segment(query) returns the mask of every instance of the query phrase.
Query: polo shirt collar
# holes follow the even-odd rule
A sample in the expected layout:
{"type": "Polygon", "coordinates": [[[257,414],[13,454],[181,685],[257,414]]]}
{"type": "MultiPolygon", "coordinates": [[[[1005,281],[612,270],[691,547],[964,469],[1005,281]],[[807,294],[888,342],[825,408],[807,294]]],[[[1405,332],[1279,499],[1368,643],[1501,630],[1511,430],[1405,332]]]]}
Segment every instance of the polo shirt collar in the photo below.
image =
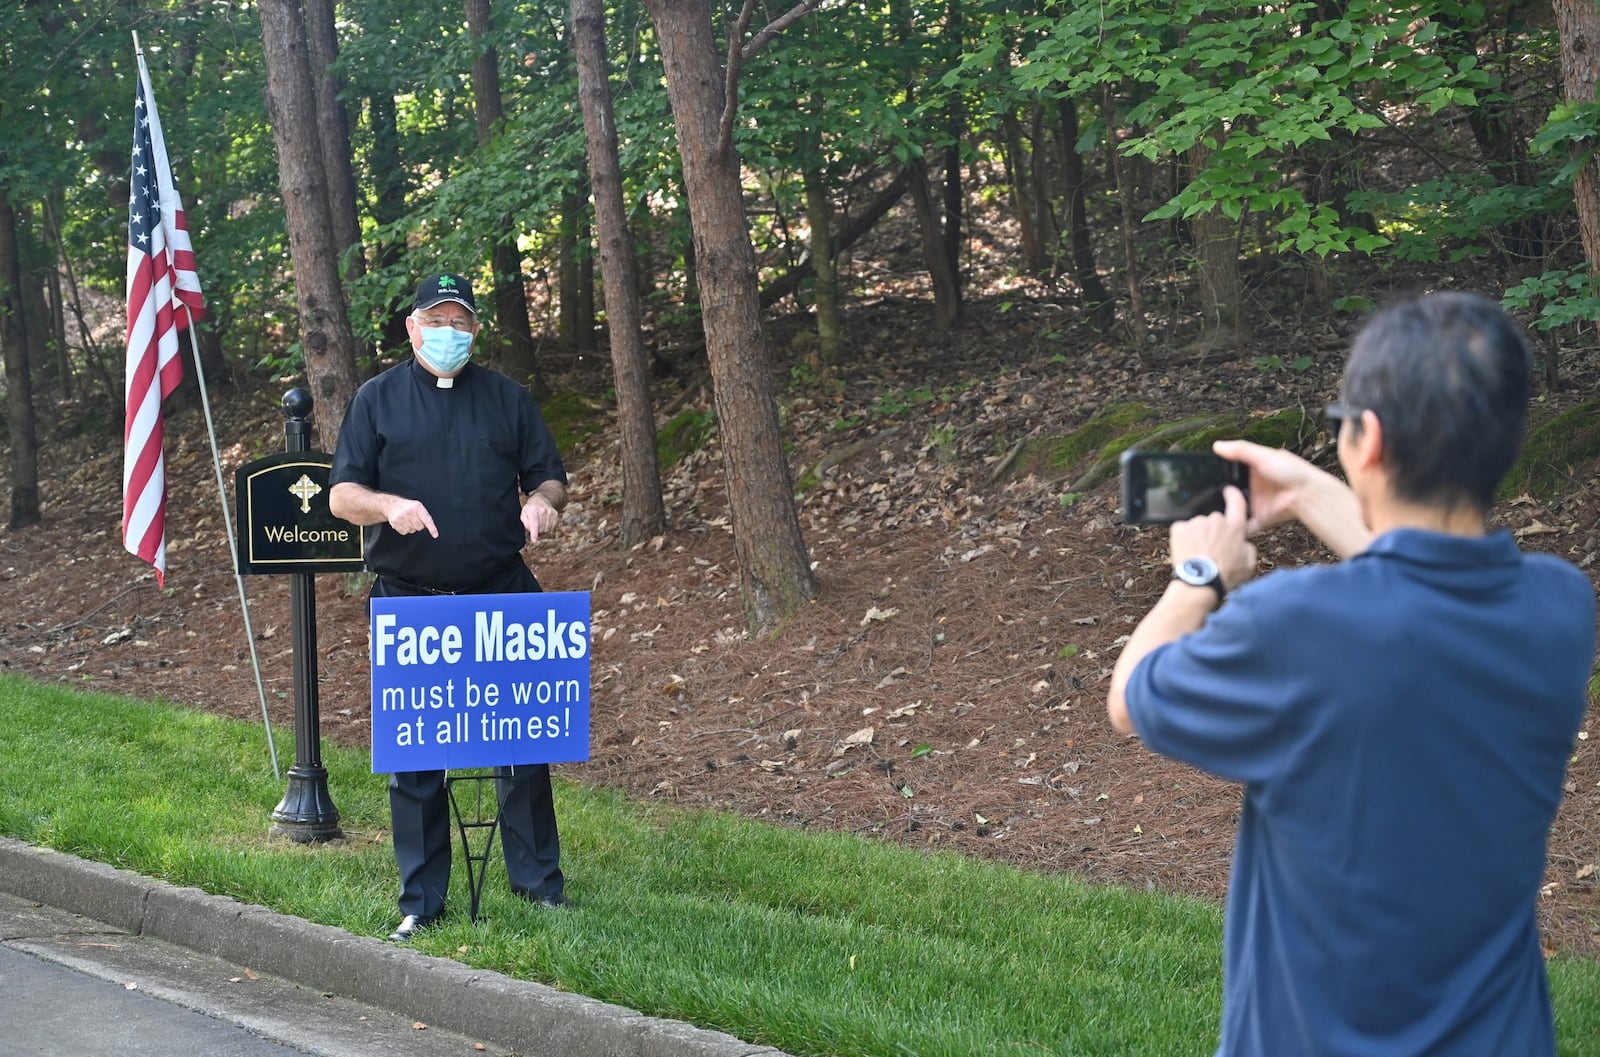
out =
{"type": "Polygon", "coordinates": [[[1500,581],[1516,572],[1523,557],[1511,533],[1503,529],[1475,537],[1461,536],[1421,529],[1405,528],[1389,531],[1376,538],[1358,558],[1365,557],[1397,560],[1416,570],[1419,575],[1429,577],[1438,575],[1475,581],[1480,577],[1487,581],[1500,581]]]}

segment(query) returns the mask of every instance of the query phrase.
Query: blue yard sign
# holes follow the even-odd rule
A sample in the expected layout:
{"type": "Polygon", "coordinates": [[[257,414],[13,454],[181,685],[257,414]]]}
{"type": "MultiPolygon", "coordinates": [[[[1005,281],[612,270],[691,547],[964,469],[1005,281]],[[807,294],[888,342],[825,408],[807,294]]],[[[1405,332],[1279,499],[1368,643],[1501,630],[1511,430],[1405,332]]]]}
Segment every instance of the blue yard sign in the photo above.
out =
{"type": "Polygon", "coordinates": [[[590,599],[587,593],[548,593],[371,598],[372,769],[376,773],[582,761],[589,757],[590,637],[590,599]]]}

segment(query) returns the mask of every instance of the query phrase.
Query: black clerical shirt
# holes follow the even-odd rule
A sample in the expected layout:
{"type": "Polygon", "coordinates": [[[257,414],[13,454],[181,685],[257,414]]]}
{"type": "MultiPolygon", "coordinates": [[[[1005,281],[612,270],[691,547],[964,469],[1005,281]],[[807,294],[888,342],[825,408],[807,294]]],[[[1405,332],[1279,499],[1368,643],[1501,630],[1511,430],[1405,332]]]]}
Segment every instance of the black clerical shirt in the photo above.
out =
{"type": "Polygon", "coordinates": [[[436,540],[426,530],[402,536],[383,522],[367,529],[366,566],[372,573],[440,591],[470,591],[503,574],[519,557],[527,536],[520,519],[521,497],[546,481],[568,482],[564,465],[549,431],[533,401],[519,385],[496,371],[470,363],[446,388],[412,358],[363,384],[348,407],[334,455],[330,484],[353,482],[372,490],[418,500],[427,508],[440,533],[436,540]]]}

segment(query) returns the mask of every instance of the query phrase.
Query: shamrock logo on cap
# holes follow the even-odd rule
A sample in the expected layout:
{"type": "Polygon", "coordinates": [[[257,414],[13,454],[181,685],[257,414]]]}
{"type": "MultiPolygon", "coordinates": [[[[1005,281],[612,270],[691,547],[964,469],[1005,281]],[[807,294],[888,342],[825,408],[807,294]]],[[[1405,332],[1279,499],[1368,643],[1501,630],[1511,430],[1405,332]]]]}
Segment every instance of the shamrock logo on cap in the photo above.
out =
{"type": "Polygon", "coordinates": [[[442,290],[455,288],[456,282],[454,276],[448,275],[442,275],[438,278],[437,283],[438,287],[442,290]]]}

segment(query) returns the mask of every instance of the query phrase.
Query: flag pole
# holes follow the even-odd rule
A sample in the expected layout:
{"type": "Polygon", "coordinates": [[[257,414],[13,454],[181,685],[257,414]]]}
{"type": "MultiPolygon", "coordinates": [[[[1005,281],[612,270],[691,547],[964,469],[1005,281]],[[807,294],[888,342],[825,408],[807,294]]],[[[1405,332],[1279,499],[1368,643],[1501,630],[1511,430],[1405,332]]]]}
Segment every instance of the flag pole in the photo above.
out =
{"type": "Polygon", "coordinates": [[[244,629],[249,646],[251,660],[275,781],[282,778],[275,747],[256,643],[247,601],[243,577],[239,567],[237,541],[230,514],[223,470],[194,321],[190,313],[188,323],[191,348],[212,453],[221,509],[228,541],[231,561],[238,592],[244,629]]]}
{"type": "MultiPolygon", "coordinates": [[[[281,771],[276,751],[257,649],[243,579],[238,560],[237,543],[231,516],[215,427],[194,319],[194,311],[185,306],[184,312],[211,451],[231,561],[238,591],[243,626],[247,639],[269,752],[275,779],[281,778],[281,771]]],[[[149,79],[144,53],[136,31],[132,31],[139,74],[149,96],[148,102],[152,116],[156,113],[154,98],[148,87],[149,79]]],[[[175,248],[170,241],[164,241],[163,250],[171,267],[175,248]]]]}

